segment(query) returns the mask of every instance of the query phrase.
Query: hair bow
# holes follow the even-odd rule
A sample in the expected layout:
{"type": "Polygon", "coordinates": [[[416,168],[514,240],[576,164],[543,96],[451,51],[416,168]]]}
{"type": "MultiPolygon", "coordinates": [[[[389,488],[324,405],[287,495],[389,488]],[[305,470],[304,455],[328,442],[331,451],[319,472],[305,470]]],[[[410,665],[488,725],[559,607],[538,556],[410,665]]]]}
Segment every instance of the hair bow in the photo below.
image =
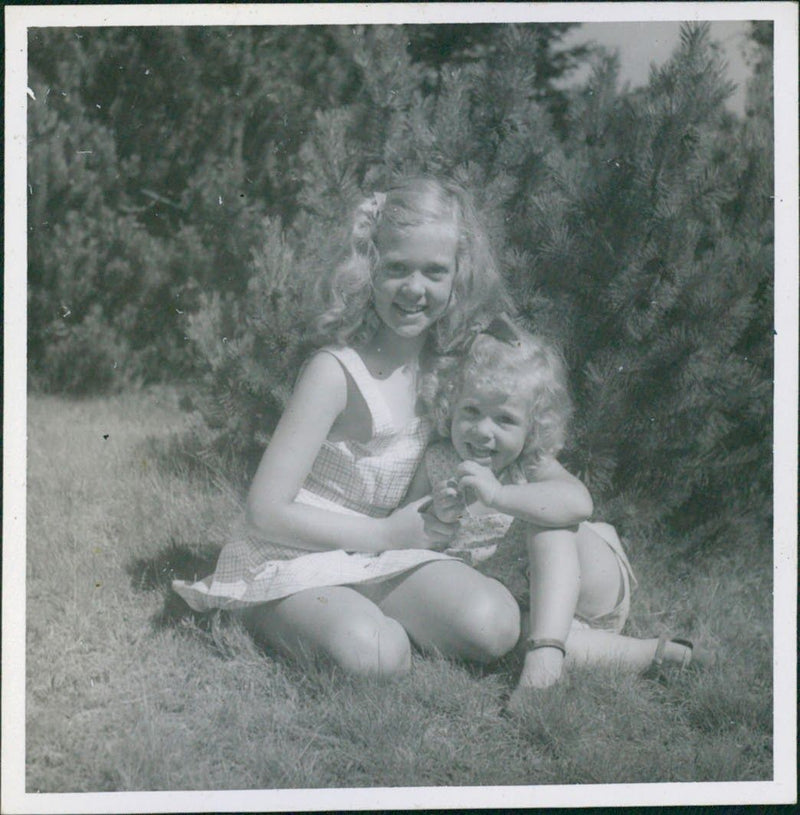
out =
{"type": "Polygon", "coordinates": [[[478,330],[470,345],[482,334],[488,335],[499,341],[515,347],[521,347],[521,336],[519,331],[508,315],[505,312],[495,317],[485,328],[478,330]]]}
{"type": "Polygon", "coordinates": [[[380,192],[376,192],[371,196],[363,200],[361,204],[356,208],[352,232],[353,237],[357,242],[369,240],[373,237],[376,228],[381,216],[386,199],[386,195],[380,192]]]}

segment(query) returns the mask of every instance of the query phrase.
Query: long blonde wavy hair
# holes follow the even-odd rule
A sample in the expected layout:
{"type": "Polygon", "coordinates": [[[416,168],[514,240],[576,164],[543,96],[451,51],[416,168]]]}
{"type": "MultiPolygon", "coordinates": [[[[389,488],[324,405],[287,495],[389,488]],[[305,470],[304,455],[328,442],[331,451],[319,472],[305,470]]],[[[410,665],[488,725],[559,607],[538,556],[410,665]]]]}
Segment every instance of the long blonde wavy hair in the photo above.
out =
{"type": "Polygon", "coordinates": [[[389,230],[402,233],[417,226],[440,222],[455,225],[457,231],[456,268],[450,302],[446,312],[433,326],[426,344],[429,352],[435,355],[452,353],[464,344],[474,325],[487,322],[495,313],[508,308],[508,301],[489,241],[469,194],[455,182],[428,177],[411,177],[401,181],[384,193],[376,193],[360,202],[353,215],[348,247],[340,261],[333,265],[329,273],[321,275],[309,301],[312,344],[318,345],[331,344],[346,345],[368,341],[378,326],[379,318],[372,307],[372,277],[380,265],[379,238],[389,230]]]}

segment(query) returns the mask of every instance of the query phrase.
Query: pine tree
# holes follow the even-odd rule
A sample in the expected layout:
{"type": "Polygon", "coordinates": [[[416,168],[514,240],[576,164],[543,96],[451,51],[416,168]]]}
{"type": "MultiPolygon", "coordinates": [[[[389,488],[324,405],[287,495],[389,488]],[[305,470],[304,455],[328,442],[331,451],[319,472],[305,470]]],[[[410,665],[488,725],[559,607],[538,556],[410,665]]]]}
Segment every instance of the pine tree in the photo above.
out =
{"type": "MultiPolygon", "coordinates": [[[[765,407],[770,405],[770,379],[752,357],[769,357],[769,341],[764,332],[764,286],[772,274],[768,254],[758,248],[766,235],[762,224],[746,226],[734,217],[742,190],[741,127],[722,105],[730,91],[720,55],[709,39],[707,25],[683,27],[680,48],[663,68],[653,70],[647,88],[620,100],[614,91],[616,79],[613,60],[601,65],[576,104],[570,141],[562,156],[552,155],[550,177],[519,215],[531,228],[523,245],[534,258],[536,286],[566,304],[565,337],[580,412],[570,458],[611,519],[665,520],[691,531],[696,541],[725,536],[749,540],[764,536],[765,483],[757,474],[770,459],[765,407]]],[[[522,292],[530,292],[530,280],[516,280],[522,292]]],[[[755,175],[766,182],[763,166],[755,175]]]]}
{"type": "Polygon", "coordinates": [[[141,380],[190,371],[199,384],[194,400],[241,476],[272,431],[305,351],[304,292],[340,249],[342,218],[361,195],[387,187],[398,175],[421,171],[452,176],[471,189],[497,249],[523,323],[562,345],[570,368],[577,411],[567,462],[588,483],[602,514],[629,531],[638,524],[668,523],[684,531],[694,552],[705,542],[768,540],[771,505],[772,250],[771,33],[768,24],[753,24],[751,39],[753,78],[744,121],[724,110],[729,89],[722,60],[704,25],[686,25],[674,57],[636,91],[619,91],[616,59],[601,54],[585,87],[567,92],[557,82],[590,53],[563,47],[567,26],[405,26],[44,30],[31,34],[31,101],[30,311],[31,370],[47,385],[77,390],[113,384],[118,358],[141,380]]]}
{"type": "Polygon", "coordinates": [[[30,82],[35,98],[29,103],[30,165],[29,341],[31,382],[38,387],[77,392],[106,389],[126,383],[190,375],[193,360],[186,334],[186,316],[199,308],[201,292],[246,294],[253,252],[264,241],[263,218],[292,218],[297,214],[299,181],[295,168],[296,156],[316,109],[336,104],[353,92],[352,71],[337,56],[331,28],[155,28],[34,29],[29,37],[30,82]]]}

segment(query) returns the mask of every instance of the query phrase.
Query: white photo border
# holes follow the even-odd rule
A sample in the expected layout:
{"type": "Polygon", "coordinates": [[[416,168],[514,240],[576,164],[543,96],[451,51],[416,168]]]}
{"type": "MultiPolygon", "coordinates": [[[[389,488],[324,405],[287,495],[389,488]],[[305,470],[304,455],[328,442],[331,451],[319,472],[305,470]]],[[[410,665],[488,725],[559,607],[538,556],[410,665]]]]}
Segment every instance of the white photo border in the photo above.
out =
{"type": "Polygon", "coordinates": [[[796,748],[797,472],[798,358],[798,8],[790,2],[597,3],[459,3],[99,5],[5,6],[5,198],[4,445],[2,717],[2,808],[12,813],[186,812],[486,808],[659,805],[779,804],[796,802],[796,748]],[[775,232],[774,551],[774,778],[768,782],[621,784],[558,786],[401,788],[39,794],[25,793],[25,638],[26,376],[26,185],[27,29],[34,27],[239,25],[294,25],[355,23],[518,22],[646,22],[686,20],[774,20],[775,45],[775,232]]]}

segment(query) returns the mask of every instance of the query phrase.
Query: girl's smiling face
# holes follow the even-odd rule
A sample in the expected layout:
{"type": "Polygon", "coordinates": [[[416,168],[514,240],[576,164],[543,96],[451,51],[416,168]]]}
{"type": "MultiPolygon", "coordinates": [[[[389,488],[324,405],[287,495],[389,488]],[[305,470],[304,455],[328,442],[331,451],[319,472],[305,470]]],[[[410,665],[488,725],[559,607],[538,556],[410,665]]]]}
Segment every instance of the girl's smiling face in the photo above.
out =
{"type": "Polygon", "coordinates": [[[450,300],[456,268],[456,253],[458,237],[455,224],[448,222],[434,222],[411,227],[399,231],[391,228],[380,231],[376,242],[381,259],[373,280],[374,307],[383,322],[391,331],[403,337],[415,337],[427,331],[446,311],[450,300]]]}
{"type": "Polygon", "coordinates": [[[471,386],[467,384],[454,406],[451,424],[451,439],[454,447],[462,460],[472,460],[499,473],[520,456],[530,431],[527,400],[519,396],[509,394],[488,386],[471,386]]]}

